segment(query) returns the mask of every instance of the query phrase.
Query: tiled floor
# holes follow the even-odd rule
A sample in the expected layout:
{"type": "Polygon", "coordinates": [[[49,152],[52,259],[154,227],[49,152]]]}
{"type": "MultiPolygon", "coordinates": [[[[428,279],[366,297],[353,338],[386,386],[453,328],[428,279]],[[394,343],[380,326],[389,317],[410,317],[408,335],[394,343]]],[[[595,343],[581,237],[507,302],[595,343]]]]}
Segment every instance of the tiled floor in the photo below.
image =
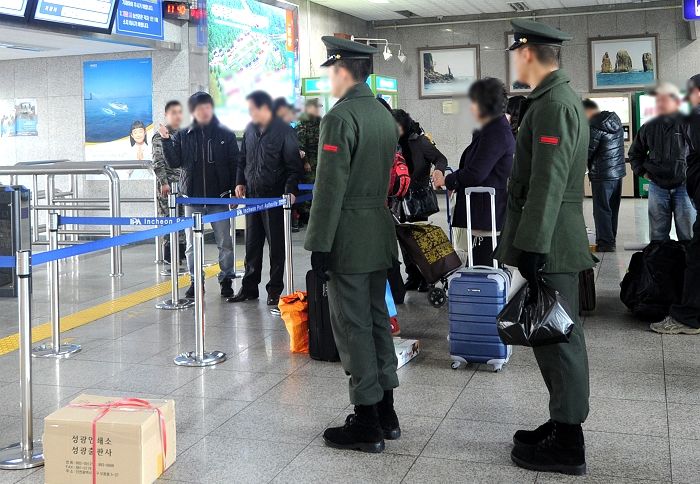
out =
{"type": "MultiPolygon", "coordinates": [[[[518,428],[536,426],[547,418],[547,394],[530,351],[517,347],[510,363],[498,375],[480,367],[452,371],[449,364],[446,311],[430,308],[424,295],[411,294],[399,314],[404,336],[422,339],[423,355],[399,371],[402,385],[395,395],[404,433],[401,441],[388,442],[385,454],[373,455],[337,451],[324,447],[319,434],[330,424],[341,424],[348,410],[346,380],[338,364],[319,363],[287,351],[288,340],[281,321],[271,315],[260,301],[233,306],[220,301],[213,280],[207,283],[207,348],[227,351],[230,360],[213,369],[175,368],[172,356],[193,347],[193,311],[177,313],[157,311],[150,302],[64,334],[84,346],[84,351],[67,361],[34,361],[35,423],[40,434],[43,417],[81,392],[120,396],[166,397],[176,399],[178,459],[163,476],[163,482],[212,483],[275,482],[392,482],[545,483],[587,481],[601,483],[700,482],[700,339],[686,336],[662,337],[648,332],[645,325],[632,319],[618,300],[619,284],[632,252],[622,251],[602,257],[597,277],[598,309],[585,320],[591,370],[591,416],[585,424],[589,473],[583,480],[533,473],[514,468],[509,459],[512,433],[518,428]]],[[[63,309],[68,313],[157,282],[151,247],[138,247],[125,250],[125,278],[112,282],[106,273],[108,257],[99,255],[63,266],[63,309]]],[[[0,357],[0,380],[5,388],[0,394],[0,446],[17,440],[19,433],[17,353],[0,357]]],[[[641,243],[645,230],[645,202],[626,200],[622,206],[620,242],[641,243]]],[[[34,277],[35,322],[46,321],[46,274],[40,270],[34,277]]],[[[31,471],[0,471],[0,483],[43,483],[43,470],[31,471]]],[[[16,332],[14,301],[0,299],[0,337],[16,332]]],[[[308,266],[308,257],[298,248],[295,263],[298,282],[308,266]]]]}

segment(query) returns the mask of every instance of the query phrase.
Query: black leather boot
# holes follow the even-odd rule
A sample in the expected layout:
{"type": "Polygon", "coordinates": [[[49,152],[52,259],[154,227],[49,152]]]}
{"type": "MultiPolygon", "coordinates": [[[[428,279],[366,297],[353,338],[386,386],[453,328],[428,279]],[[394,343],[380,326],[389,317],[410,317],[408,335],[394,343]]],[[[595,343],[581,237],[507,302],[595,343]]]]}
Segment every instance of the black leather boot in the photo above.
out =
{"type": "Polygon", "coordinates": [[[251,300],[255,300],[259,297],[257,293],[250,293],[246,292],[242,287],[235,296],[227,298],[227,302],[233,303],[237,303],[251,300]]]}
{"type": "Polygon", "coordinates": [[[394,408],[393,390],[385,390],[383,399],[377,405],[377,409],[380,423],[383,433],[385,440],[395,440],[399,439],[401,435],[401,431],[398,418],[394,408]]]}
{"type": "Polygon", "coordinates": [[[376,405],[367,406],[363,405],[356,405],[354,414],[348,416],[344,427],[327,428],[323,436],[326,445],[333,448],[349,450],[358,450],[371,453],[379,453],[383,452],[385,445],[382,429],[380,425],[376,405]]]}
{"type": "Polygon", "coordinates": [[[531,446],[535,445],[546,438],[551,432],[554,424],[549,420],[534,430],[517,430],[513,437],[513,441],[515,445],[520,445],[531,446]]]}
{"type": "Polygon", "coordinates": [[[511,459],[518,466],[526,469],[541,472],[553,472],[571,475],[586,475],[585,448],[584,438],[581,426],[561,423],[552,421],[552,430],[547,437],[535,445],[531,446],[516,445],[511,452],[511,459]]]}

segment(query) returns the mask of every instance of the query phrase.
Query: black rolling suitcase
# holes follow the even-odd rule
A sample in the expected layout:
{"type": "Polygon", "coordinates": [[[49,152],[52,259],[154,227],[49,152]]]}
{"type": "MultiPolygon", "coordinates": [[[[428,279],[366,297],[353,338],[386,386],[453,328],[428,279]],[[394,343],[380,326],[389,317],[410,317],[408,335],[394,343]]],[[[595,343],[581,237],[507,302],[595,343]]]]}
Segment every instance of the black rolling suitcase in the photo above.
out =
{"type": "Polygon", "coordinates": [[[313,271],[309,271],[306,276],[306,282],[309,306],[308,310],[309,318],[308,324],[309,328],[309,354],[312,359],[332,362],[339,361],[339,357],[332,330],[330,319],[330,314],[327,290],[327,285],[317,279],[316,275],[313,271]]]}

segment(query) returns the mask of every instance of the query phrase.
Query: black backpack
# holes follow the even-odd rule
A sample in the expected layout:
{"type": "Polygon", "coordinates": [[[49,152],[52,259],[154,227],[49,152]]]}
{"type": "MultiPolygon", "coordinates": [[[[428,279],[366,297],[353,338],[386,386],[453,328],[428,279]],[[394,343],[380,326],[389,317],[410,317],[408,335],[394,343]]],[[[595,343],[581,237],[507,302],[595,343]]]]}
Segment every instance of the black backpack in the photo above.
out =
{"type": "Polygon", "coordinates": [[[632,257],[627,273],[621,283],[620,299],[633,313],[637,318],[647,321],[659,321],[669,314],[670,306],[680,302],[682,297],[686,262],[685,248],[683,244],[673,240],[652,242],[641,252],[635,253],[632,257]]]}

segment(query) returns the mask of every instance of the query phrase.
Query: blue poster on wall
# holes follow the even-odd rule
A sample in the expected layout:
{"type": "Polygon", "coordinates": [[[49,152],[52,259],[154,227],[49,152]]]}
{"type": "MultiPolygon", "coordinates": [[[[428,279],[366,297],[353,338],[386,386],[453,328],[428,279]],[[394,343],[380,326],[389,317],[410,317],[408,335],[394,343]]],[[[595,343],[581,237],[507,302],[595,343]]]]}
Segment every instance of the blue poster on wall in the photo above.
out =
{"type": "MultiPolygon", "coordinates": [[[[149,142],[153,131],[152,91],[152,63],[150,58],[131,59],[84,62],[84,104],[85,126],[85,160],[90,161],[119,160],[149,160],[151,155],[149,142]]],[[[146,174],[142,170],[135,174],[146,174]]]]}
{"type": "Polygon", "coordinates": [[[164,40],[164,29],[162,7],[162,0],[121,0],[117,11],[116,22],[116,32],[123,35],[158,40],[164,40]]]}

